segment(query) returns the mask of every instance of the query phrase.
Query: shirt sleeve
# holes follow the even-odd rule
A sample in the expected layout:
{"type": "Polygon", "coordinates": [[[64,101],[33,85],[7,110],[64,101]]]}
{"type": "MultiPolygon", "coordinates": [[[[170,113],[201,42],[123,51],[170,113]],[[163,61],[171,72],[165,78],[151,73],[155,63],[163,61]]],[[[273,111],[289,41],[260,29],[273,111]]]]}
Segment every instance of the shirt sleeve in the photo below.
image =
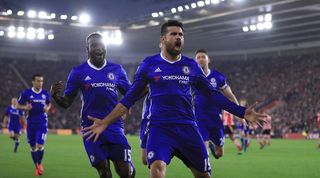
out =
{"type": "Polygon", "coordinates": [[[145,62],[142,62],[139,66],[136,73],[134,77],[134,81],[131,87],[125,96],[120,102],[127,108],[130,108],[141,96],[141,94],[147,85],[148,84],[147,75],[147,66],[145,62]]]}
{"type": "Polygon", "coordinates": [[[9,106],[6,110],[5,115],[8,116],[9,116],[10,112],[10,108],[9,106]]]}
{"type": "Polygon", "coordinates": [[[212,100],[212,104],[216,105],[216,106],[229,112],[239,117],[243,118],[245,114],[245,109],[247,108],[238,105],[232,102],[228,99],[222,94],[218,91],[214,89],[201,70],[201,68],[197,65],[195,65],[195,76],[193,77],[193,81],[191,81],[191,84],[197,89],[198,89],[201,94],[208,97],[212,100]]]}
{"type": "Polygon", "coordinates": [[[122,66],[120,66],[120,72],[119,77],[120,75],[118,86],[120,87],[118,88],[121,94],[124,95],[125,95],[130,88],[131,84],[129,80],[128,79],[126,71],[124,70],[122,66]]]}
{"type": "Polygon", "coordinates": [[[80,86],[77,74],[76,73],[75,69],[72,69],[72,70],[69,75],[66,83],[66,88],[64,94],[68,96],[76,97],[79,89],[80,87],[80,86]]]}
{"type": "Polygon", "coordinates": [[[19,104],[22,105],[27,104],[25,103],[29,100],[28,99],[26,95],[26,90],[21,93],[19,98],[18,101],[19,104]]]}
{"type": "Polygon", "coordinates": [[[219,82],[218,80],[218,86],[220,90],[222,90],[226,88],[227,86],[228,88],[228,84],[227,84],[225,76],[224,77],[221,73],[218,78],[219,82]]]}

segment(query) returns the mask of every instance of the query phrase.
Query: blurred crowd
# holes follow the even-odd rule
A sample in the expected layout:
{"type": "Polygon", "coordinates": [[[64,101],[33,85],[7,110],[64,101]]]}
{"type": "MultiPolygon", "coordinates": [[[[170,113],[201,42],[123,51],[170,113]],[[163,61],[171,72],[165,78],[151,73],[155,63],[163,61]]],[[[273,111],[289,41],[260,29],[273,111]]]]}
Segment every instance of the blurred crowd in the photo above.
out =
{"type": "MultiPolygon", "coordinates": [[[[231,87],[238,99],[245,99],[250,103],[257,101],[263,103],[263,102],[277,100],[277,104],[272,107],[269,112],[273,119],[273,132],[280,135],[284,133],[302,133],[303,131],[310,132],[314,130],[316,126],[316,115],[320,110],[320,54],[312,54],[297,56],[298,55],[290,56],[291,55],[259,58],[235,59],[224,60],[211,58],[211,67],[219,71],[225,75],[228,83],[231,87]]],[[[49,90],[52,83],[61,80],[65,82],[69,73],[73,66],[80,64],[80,62],[75,60],[44,61],[34,60],[14,59],[2,58],[0,61],[1,68],[0,73],[3,85],[0,88],[0,116],[3,117],[6,108],[10,103],[11,97],[19,97],[20,92],[26,88],[22,81],[25,80],[31,87],[31,78],[34,73],[41,73],[44,77],[44,89],[49,90]],[[21,79],[18,75],[21,74],[21,79]]],[[[61,108],[54,103],[49,115],[49,129],[67,128],[75,131],[79,129],[80,125],[80,119],[79,115],[81,107],[81,102],[79,97],[67,111],[61,108]]],[[[138,134],[141,118],[142,100],[132,107],[132,113],[125,122],[125,131],[129,134],[138,134]]],[[[130,80],[132,80],[139,63],[122,64],[128,74],[130,80]]]]}

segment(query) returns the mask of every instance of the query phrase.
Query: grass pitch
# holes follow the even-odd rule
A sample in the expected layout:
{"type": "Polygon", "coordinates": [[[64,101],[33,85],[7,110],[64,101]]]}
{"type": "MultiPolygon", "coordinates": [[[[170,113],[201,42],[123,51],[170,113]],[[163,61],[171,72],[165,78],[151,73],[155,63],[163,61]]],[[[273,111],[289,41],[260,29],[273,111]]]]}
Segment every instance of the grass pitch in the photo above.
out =
{"type": "MultiPolygon", "coordinates": [[[[226,141],[225,150],[225,155],[222,159],[217,160],[210,156],[211,165],[213,168],[213,177],[216,178],[320,178],[320,151],[317,147],[317,141],[301,140],[282,140],[278,139],[272,141],[272,145],[262,150],[261,151],[255,139],[251,144],[247,152],[241,155],[237,155],[236,149],[229,140],[226,141]]],[[[91,167],[83,146],[81,137],[76,135],[68,136],[48,135],[45,147],[45,153],[43,163],[45,170],[45,174],[40,177],[47,178],[97,178],[99,177],[95,169],[91,167]]],[[[26,141],[25,135],[21,135],[21,141],[18,153],[13,153],[13,141],[6,136],[8,135],[0,134],[0,178],[32,178],[34,173],[34,167],[32,161],[29,147],[26,141]]],[[[132,157],[137,173],[135,178],[145,178],[149,177],[149,169],[141,163],[140,158],[139,138],[136,136],[127,136],[132,148],[132,157]]],[[[192,174],[184,164],[175,157],[167,168],[167,178],[193,178],[192,174]]],[[[114,172],[112,177],[118,177],[114,172]]]]}

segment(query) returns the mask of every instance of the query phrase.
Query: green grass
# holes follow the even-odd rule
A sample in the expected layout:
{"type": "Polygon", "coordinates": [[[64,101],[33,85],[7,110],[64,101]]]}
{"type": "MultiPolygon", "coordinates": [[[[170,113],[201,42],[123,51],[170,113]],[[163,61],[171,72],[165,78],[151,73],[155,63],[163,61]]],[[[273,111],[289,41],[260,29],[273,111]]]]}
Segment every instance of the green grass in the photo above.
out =
{"type": "MultiPolygon", "coordinates": [[[[318,142],[305,140],[272,140],[272,147],[268,147],[263,150],[259,150],[258,145],[254,140],[247,153],[237,156],[235,148],[229,140],[226,142],[225,155],[222,159],[216,160],[210,156],[211,164],[213,168],[215,178],[320,178],[320,150],[316,148],[318,142]]],[[[45,147],[45,154],[43,164],[45,168],[45,174],[41,177],[46,178],[90,178],[99,177],[95,169],[91,167],[83,146],[82,141],[80,136],[66,136],[48,135],[45,147]]],[[[8,138],[7,135],[0,134],[0,178],[29,178],[33,177],[34,170],[29,147],[26,142],[25,135],[22,135],[21,143],[17,154],[13,153],[13,141],[8,138]]],[[[127,137],[132,147],[132,158],[137,171],[136,178],[149,177],[149,171],[147,167],[142,165],[140,159],[139,138],[134,136],[127,137]]],[[[183,165],[183,163],[175,157],[167,169],[167,178],[192,178],[191,172],[183,165]]],[[[114,177],[119,177],[114,174],[114,177]]]]}

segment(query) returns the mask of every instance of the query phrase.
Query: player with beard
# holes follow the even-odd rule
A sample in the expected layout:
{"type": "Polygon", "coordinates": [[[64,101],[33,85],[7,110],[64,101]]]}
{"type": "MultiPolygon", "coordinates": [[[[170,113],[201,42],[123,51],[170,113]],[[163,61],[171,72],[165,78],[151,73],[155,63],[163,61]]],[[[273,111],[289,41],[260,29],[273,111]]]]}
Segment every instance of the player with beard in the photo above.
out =
{"type": "Polygon", "coordinates": [[[211,169],[208,154],[194,117],[191,92],[191,87],[196,87],[206,96],[212,99],[212,103],[240,117],[253,122],[261,120],[264,115],[255,112],[253,109],[255,105],[245,108],[238,105],[230,101],[219,92],[214,89],[204,75],[201,69],[194,60],[180,54],[184,43],[184,32],[182,23],[175,20],[170,20],[162,25],[160,38],[161,46],[161,53],[146,58],[140,65],[136,73],[133,85],[125,96],[109,115],[102,120],[94,116],[89,118],[94,121],[94,124],[84,129],[85,132],[84,137],[88,140],[98,141],[105,129],[110,127],[112,123],[117,122],[119,116],[123,114],[139,99],[138,96],[145,88],[149,83],[150,93],[150,114],[149,131],[147,145],[147,159],[150,170],[150,178],[161,178],[165,177],[167,165],[169,164],[173,156],[177,156],[189,167],[196,178],[209,178],[211,169]]]}
{"type": "MultiPolygon", "coordinates": [[[[106,117],[118,103],[118,90],[123,96],[128,91],[131,85],[124,70],[121,65],[115,64],[105,59],[106,53],[106,47],[103,41],[103,36],[99,33],[93,33],[88,36],[86,41],[87,45],[88,60],[82,64],[73,68],[69,75],[64,92],[64,95],[61,94],[63,85],[61,81],[56,83],[51,86],[51,94],[56,103],[65,108],[69,108],[76,97],[80,89],[82,102],[81,116],[82,120],[81,124],[82,128],[86,128],[92,125],[94,123],[87,118],[90,116],[101,118],[106,117]]],[[[131,159],[131,148],[124,134],[123,123],[122,119],[119,119],[104,130],[100,138],[95,142],[83,138],[83,143],[89,159],[92,166],[96,168],[99,174],[100,178],[111,178],[112,174],[110,168],[110,159],[113,163],[116,171],[120,178],[125,178],[134,177],[135,173],[131,159]]]]}

